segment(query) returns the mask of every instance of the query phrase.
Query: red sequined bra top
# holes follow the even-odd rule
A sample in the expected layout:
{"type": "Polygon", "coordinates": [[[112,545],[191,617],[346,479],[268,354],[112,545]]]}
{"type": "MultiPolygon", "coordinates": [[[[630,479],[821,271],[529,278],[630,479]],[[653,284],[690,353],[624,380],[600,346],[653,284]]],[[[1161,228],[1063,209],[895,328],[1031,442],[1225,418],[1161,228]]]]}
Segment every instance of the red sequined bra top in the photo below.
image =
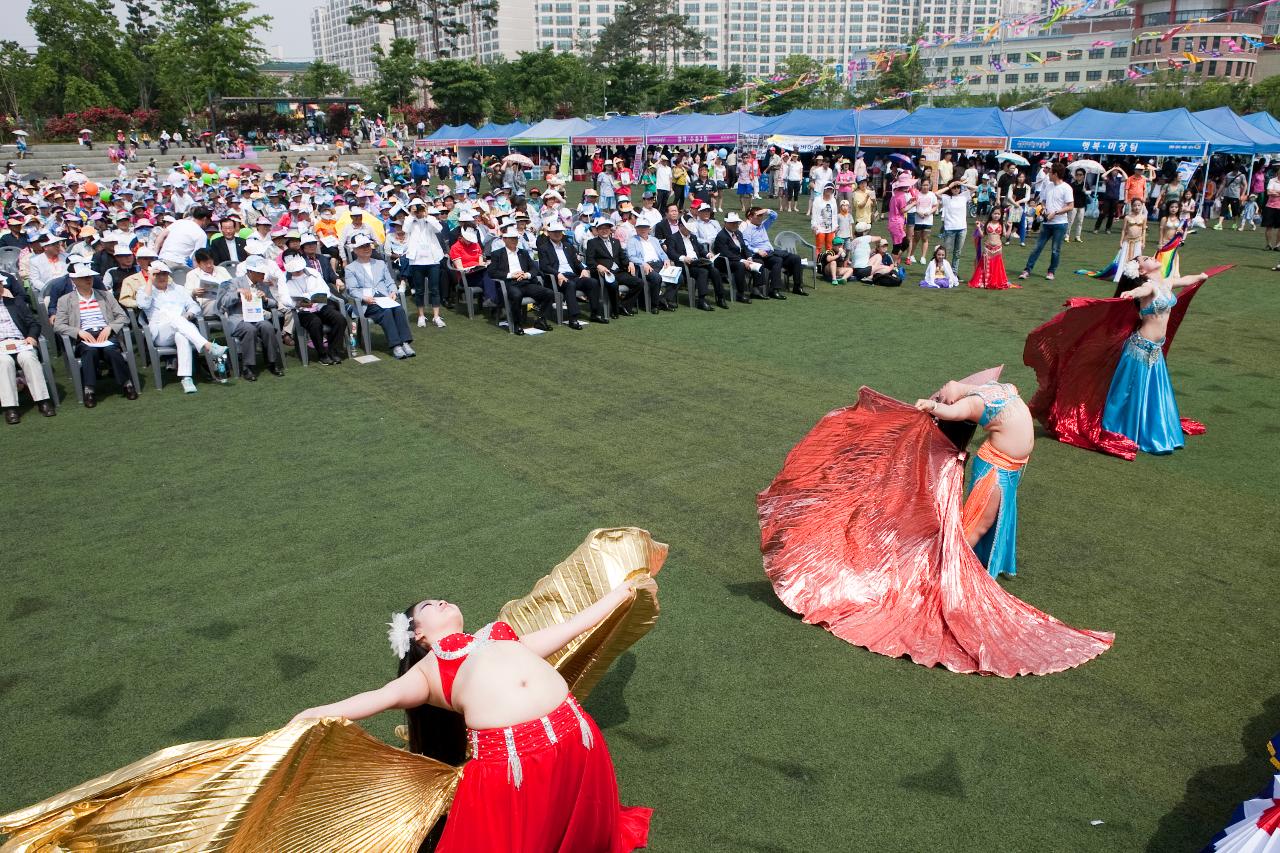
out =
{"type": "Polygon", "coordinates": [[[446,702],[452,707],[452,690],[454,681],[460,668],[470,654],[496,641],[518,641],[519,637],[511,626],[506,622],[498,621],[485,626],[473,635],[460,632],[446,636],[436,643],[433,650],[437,660],[443,694],[446,702]]]}

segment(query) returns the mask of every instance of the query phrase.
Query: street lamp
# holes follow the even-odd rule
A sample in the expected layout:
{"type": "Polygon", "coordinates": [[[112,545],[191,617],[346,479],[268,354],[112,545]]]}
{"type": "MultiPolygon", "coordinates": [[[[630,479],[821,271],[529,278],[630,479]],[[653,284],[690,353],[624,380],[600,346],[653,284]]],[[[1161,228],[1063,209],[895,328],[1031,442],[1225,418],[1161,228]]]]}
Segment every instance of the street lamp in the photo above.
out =
{"type": "Polygon", "coordinates": [[[612,84],[612,80],[606,79],[604,80],[603,95],[603,113],[607,115],[608,107],[607,99],[609,88],[612,84]]]}

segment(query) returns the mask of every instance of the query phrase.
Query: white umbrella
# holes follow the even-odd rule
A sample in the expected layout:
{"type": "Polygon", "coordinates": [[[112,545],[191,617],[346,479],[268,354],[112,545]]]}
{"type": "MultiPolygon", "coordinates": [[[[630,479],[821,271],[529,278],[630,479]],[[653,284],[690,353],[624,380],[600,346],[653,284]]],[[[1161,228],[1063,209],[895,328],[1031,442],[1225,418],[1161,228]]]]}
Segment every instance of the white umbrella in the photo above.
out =
{"type": "Polygon", "coordinates": [[[997,160],[1005,162],[1011,162],[1017,165],[1024,166],[1029,165],[1029,161],[1025,158],[1012,152],[1002,152],[997,156],[997,160]]]}
{"type": "Polygon", "coordinates": [[[23,130],[13,130],[13,134],[17,136],[26,136],[29,134],[23,130]]]}
{"type": "Polygon", "coordinates": [[[89,129],[82,129],[78,132],[82,135],[87,134],[92,134],[92,131],[89,129]]]}
{"type": "Polygon", "coordinates": [[[1071,163],[1071,170],[1081,169],[1087,173],[1102,174],[1107,170],[1098,161],[1090,159],[1077,160],[1071,163]]]}

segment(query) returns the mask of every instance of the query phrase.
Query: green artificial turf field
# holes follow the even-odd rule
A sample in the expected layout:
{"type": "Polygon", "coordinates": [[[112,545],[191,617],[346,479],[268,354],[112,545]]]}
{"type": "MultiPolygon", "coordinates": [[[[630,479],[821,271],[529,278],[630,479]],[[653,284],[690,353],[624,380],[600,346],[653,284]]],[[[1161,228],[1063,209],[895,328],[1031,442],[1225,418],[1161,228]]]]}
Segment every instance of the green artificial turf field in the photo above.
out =
{"type": "MultiPolygon", "coordinates": [[[[1209,427],[1175,456],[1126,462],[1040,439],[1020,492],[1019,578],[1003,582],[1021,598],[1074,625],[1116,632],[1114,649],[1075,671],[1011,681],[932,670],[853,647],[785,612],[762,574],[754,495],[771,481],[788,451],[826,411],[852,402],[860,384],[912,401],[951,379],[1000,362],[1028,397],[1035,382],[1020,360],[1025,335],[1072,295],[1110,295],[1111,287],[1070,274],[1111,259],[1118,235],[1069,245],[1056,283],[1038,273],[1021,292],[950,292],[821,285],[815,295],[704,313],[687,309],[521,340],[451,313],[448,330],[416,330],[418,359],[301,369],[183,396],[175,384],[130,403],[111,393],[91,412],[70,403],[51,421],[29,411],[20,427],[4,427],[4,603],[0,607],[0,811],[30,803],[175,742],[263,733],[303,708],[377,685],[395,673],[383,626],[391,612],[427,595],[457,601],[477,626],[571,551],[593,527],[642,525],[672,548],[660,581],[663,616],[653,632],[619,661],[586,703],[608,735],[625,802],[655,806],[652,851],[1196,851],[1269,776],[1262,743],[1280,727],[1280,649],[1275,611],[1276,555],[1280,276],[1258,233],[1201,232],[1182,250],[1183,271],[1234,261],[1240,266],[1201,289],[1173,346],[1170,365],[1182,412],[1209,427]]],[[[387,713],[369,726],[388,740],[398,717],[387,713]]],[[[1026,254],[1015,245],[1006,254],[1013,274],[1026,254]]]]}

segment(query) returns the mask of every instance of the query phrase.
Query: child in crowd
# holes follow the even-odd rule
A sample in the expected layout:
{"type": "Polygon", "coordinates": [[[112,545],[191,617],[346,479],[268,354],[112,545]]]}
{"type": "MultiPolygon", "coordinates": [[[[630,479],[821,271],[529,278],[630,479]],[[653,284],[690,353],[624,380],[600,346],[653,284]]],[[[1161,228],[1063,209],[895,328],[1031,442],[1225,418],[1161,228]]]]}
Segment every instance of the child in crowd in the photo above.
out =
{"type": "Polygon", "coordinates": [[[945,247],[939,245],[934,251],[932,258],[929,262],[920,284],[921,288],[944,289],[958,287],[958,278],[948,260],[945,247]]]}
{"type": "Polygon", "coordinates": [[[1243,207],[1240,224],[1237,226],[1237,230],[1249,230],[1256,231],[1259,215],[1259,210],[1258,195],[1254,194],[1249,196],[1243,207]]]}

